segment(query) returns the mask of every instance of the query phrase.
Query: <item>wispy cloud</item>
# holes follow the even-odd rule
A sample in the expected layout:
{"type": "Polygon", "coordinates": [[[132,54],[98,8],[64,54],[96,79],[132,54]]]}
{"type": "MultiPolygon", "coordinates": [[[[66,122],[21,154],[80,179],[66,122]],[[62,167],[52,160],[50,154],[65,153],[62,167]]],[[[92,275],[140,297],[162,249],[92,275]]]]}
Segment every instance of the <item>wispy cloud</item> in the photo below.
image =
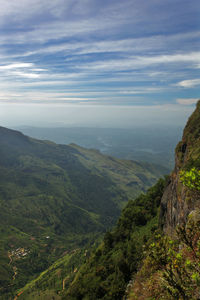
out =
{"type": "Polygon", "coordinates": [[[0,14],[0,27],[1,31],[0,40],[0,87],[3,92],[7,90],[7,98],[19,100],[23,98],[30,102],[39,101],[65,101],[75,101],[83,101],[108,103],[134,104],[144,100],[152,105],[156,103],[171,102],[175,99],[181,99],[186,97],[186,87],[191,89],[191,99],[196,98],[195,89],[200,83],[199,77],[200,55],[200,33],[198,7],[200,9],[198,0],[193,0],[193,6],[186,1],[181,5],[175,1],[168,0],[164,1],[126,0],[122,1],[116,0],[103,1],[93,0],[56,0],[50,2],[46,0],[18,0],[8,1],[0,0],[1,9],[0,14]],[[185,24],[191,24],[188,28],[185,24]],[[177,96],[177,90],[181,95],[177,96]]]}
{"type": "Polygon", "coordinates": [[[40,74],[32,73],[28,73],[17,71],[16,71],[12,73],[13,75],[20,76],[25,78],[36,79],[34,78],[39,78],[42,76],[40,74]]]}
{"type": "Polygon", "coordinates": [[[177,83],[177,87],[178,86],[186,88],[192,88],[200,85],[200,78],[196,79],[194,79],[184,80],[177,83]]]}
{"type": "Polygon", "coordinates": [[[143,56],[130,56],[127,58],[118,59],[118,58],[105,61],[96,61],[91,63],[78,65],[75,67],[80,68],[94,70],[106,70],[104,71],[114,70],[118,71],[123,70],[130,70],[134,69],[143,68],[154,65],[172,64],[181,63],[192,63],[194,68],[196,67],[196,64],[200,63],[200,52],[190,52],[192,53],[178,54],[165,55],[143,56]]]}
{"type": "Polygon", "coordinates": [[[106,90],[100,91],[98,89],[77,91],[72,89],[68,91],[60,89],[51,91],[51,89],[47,90],[34,91],[30,90],[24,91],[23,92],[18,89],[18,92],[14,92],[12,88],[6,87],[8,88],[3,90],[3,85],[0,84],[0,88],[2,88],[0,95],[0,100],[11,101],[20,101],[20,103],[27,103],[27,101],[33,102],[43,102],[56,101],[54,102],[63,101],[73,101],[73,103],[81,101],[91,101],[91,103],[106,103],[107,100],[110,103],[121,103],[119,102],[126,103],[134,103],[136,100],[141,99],[140,95],[155,93],[159,93],[165,90],[164,88],[160,88],[142,87],[131,90],[125,90],[121,88],[117,88],[113,89],[108,87],[106,90]],[[134,96],[130,100],[129,96],[134,96]]]}
{"type": "Polygon", "coordinates": [[[42,92],[27,92],[19,93],[21,92],[15,93],[5,91],[7,92],[0,92],[0,100],[6,101],[8,102],[15,101],[21,103],[29,103],[46,102],[44,103],[53,102],[58,102],[56,101],[66,102],[68,101],[76,103],[76,102],[85,101],[89,100],[89,99],[77,93],[60,93],[52,92],[54,93],[42,92]]]}
{"type": "Polygon", "coordinates": [[[40,72],[42,72],[46,71],[45,69],[37,68],[35,68],[35,64],[33,63],[11,63],[13,64],[0,65],[0,76],[2,72],[5,75],[9,76],[22,77],[32,79],[40,78],[41,77],[40,72]]]}
{"type": "MultiPolygon", "coordinates": [[[[135,53],[138,55],[138,53],[143,53],[145,57],[147,50],[155,53],[164,52],[163,58],[167,59],[168,55],[166,54],[166,50],[175,52],[175,56],[177,51],[176,45],[189,43],[190,39],[194,46],[194,39],[200,38],[200,34],[199,30],[194,32],[178,34],[172,34],[167,36],[159,35],[147,36],[143,37],[127,38],[128,39],[121,38],[109,39],[91,40],[91,38],[88,42],[85,38],[71,41],[71,40],[67,42],[62,40],[57,40],[57,42],[52,45],[46,44],[43,42],[48,41],[48,36],[45,34],[41,36],[42,44],[43,45],[35,43],[33,49],[26,51],[22,50],[19,54],[15,53],[15,57],[26,57],[38,55],[44,55],[48,54],[52,55],[56,53],[65,57],[70,55],[75,56],[89,55],[93,54],[104,53],[121,53],[125,57],[135,53]]],[[[183,62],[186,57],[183,57],[187,55],[186,48],[185,53],[177,54],[181,57],[176,57],[175,59],[183,62]]],[[[55,33],[55,35],[57,38],[59,34],[55,33]]],[[[199,62],[198,56],[196,61],[199,62]]],[[[29,38],[30,40],[30,35],[26,37],[29,38]]],[[[3,42],[1,38],[0,36],[0,41],[3,42]]],[[[195,60],[191,58],[190,61],[195,60]]],[[[195,66],[198,67],[199,63],[195,66]]],[[[37,38],[39,35],[37,33],[37,38]]],[[[24,36],[25,42],[26,38],[24,36]]],[[[196,54],[198,55],[198,51],[196,54]]]]}
{"type": "Polygon", "coordinates": [[[176,99],[176,102],[179,104],[184,105],[188,106],[186,105],[191,105],[196,104],[199,99],[197,98],[182,98],[184,99],[179,98],[181,99],[176,99]]]}
{"type": "Polygon", "coordinates": [[[11,63],[13,64],[4,65],[0,65],[0,70],[9,70],[23,68],[30,68],[34,66],[34,64],[30,63],[11,63]]]}

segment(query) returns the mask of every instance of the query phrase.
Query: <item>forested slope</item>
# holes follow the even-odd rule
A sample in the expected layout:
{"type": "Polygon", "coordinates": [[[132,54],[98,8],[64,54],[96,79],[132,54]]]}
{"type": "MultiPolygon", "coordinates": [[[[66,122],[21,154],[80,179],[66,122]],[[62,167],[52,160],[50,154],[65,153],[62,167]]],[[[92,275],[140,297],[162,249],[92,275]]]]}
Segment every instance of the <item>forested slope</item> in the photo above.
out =
{"type": "Polygon", "coordinates": [[[131,161],[125,161],[106,156],[95,150],[89,150],[73,145],[60,145],[47,141],[36,140],[28,137],[19,132],[0,127],[0,230],[1,248],[0,271],[1,293],[3,294],[22,286],[42,271],[49,267],[53,262],[67,251],[71,251],[84,246],[93,241],[108,228],[114,224],[126,202],[137,196],[140,191],[145,191],[165,170],[149,164],[141,164],[131,161]]]}

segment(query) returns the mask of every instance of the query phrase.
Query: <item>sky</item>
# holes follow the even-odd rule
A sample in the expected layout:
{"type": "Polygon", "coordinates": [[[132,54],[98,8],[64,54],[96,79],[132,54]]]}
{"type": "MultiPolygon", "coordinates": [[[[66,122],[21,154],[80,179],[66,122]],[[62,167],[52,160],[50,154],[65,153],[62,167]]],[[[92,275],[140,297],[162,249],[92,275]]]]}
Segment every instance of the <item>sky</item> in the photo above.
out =
{"type": "Polygon", "coordinates": [[[183,124],[193,110],[200,93],[200,0],[194,0],[108,0],[56,0],[52,1],[42,0],[0,0],[0,111],[1,125],[11,126],[18,125],[38,125],[48,126],[53,124],[57,126],[65,125],[100,126],[130,126],[136,123],[171,122],[183,124]]]}

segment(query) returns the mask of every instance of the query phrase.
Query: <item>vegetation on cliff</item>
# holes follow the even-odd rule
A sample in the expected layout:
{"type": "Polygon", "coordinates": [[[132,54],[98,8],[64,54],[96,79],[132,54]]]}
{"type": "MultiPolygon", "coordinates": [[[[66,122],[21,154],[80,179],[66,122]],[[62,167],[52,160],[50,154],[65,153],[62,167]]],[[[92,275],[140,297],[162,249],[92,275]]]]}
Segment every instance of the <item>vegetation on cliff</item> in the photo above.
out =
{"type": "Polygon", "coordinates": [[[161,202],[162,206],[161,216],[163,219],[161,222],[165,232],[157,232],[154,236],[148,243],[141,269],[137,274],[128,299],[132,300],[135,299],[189,299],[199,299],[200,291],[200,193],[200,100],[197,104],[196,109],[189,119],[184,130],[182,141],[176,146],[176,163],[174,171],[170,177],[169,184],[165,191],[161,202]]]}
{"type": "Polygon", "coordinates": [[[127,283],[131,278],[133,273],[137,270],[139,264],[143,256],[142,250],[143,248],[143,244],[151,236],[153,231],[157,228],[158,220],[158,209],[165,185],[166,184],[164,179],[160,179],[155,186],[149,189],[146,195],[143,194],[133,201],[130,201],[127,206],[123,210],[116,227],[112,231],[105,234],[103,243],[100,245],[81,268],[68,290],[66,294],[64,294],[63,299],[113,299],[121,299],[124,295],[127,283]]]}
{"type": "MultiPolygon", "coordinates": [[[[192,300],[199,299],[200,289],[200,209],[195,209],[189,215],[186,224],[177,225],[176,230],[176,234],[173,238],[158,232],[151,239],[146,247],[146,255],[142,267],[136,276],[134,283],[128,298],[129,300],[156,299],[162,299],[171,300],[175,299],[184,300],[192,300]]],[[[200,201],[200,194],[199,189],[193,188],[193,191],[200,201]]],[[[200,187],[200,182],[196,181],[197,187],[200,187]]]]}

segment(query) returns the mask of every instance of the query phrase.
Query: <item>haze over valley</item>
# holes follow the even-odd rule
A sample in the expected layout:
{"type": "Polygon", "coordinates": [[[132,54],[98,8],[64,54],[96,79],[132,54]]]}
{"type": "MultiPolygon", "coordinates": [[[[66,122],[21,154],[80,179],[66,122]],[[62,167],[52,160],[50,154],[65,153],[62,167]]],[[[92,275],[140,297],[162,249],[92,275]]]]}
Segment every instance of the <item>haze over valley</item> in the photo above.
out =
{"type": "Polygon", "coordinates": [[[164,166],[168,169],[167,173],[173,168],[174,162],[174,150],[175,146],[180,139],[182,134],[182,127],[170,126],[163,126],[158,128],[154,126],[146,128],[137,127],[129,129],[125,128],[89,128],[79,127],[53,128],[23,127],[16,127],[25,134],[40,139],[53,141],[59,144],[69,144],[73,143],[91,149],[97,149],[101,151],[101,153],[114,156],[119,158],[131,160],[143,161],[164,166]],[[162,160],[164,156],[166,160],[162,160]]]}

